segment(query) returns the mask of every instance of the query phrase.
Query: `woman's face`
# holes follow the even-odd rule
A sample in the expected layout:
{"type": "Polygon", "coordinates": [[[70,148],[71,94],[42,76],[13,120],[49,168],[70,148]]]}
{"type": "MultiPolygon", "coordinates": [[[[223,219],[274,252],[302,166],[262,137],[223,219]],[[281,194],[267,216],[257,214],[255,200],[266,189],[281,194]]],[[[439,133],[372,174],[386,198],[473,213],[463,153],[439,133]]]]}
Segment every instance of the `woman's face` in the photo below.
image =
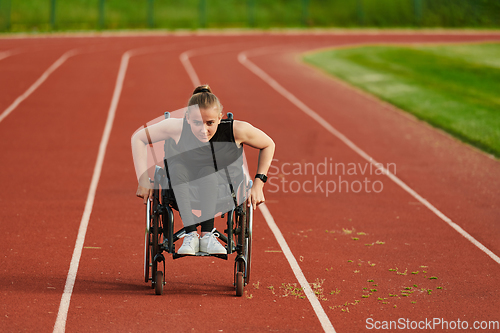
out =
{"type": "Polygon", "coordinates": [[[216,105],[209,108],[203,109],[193,108],[188,114],[187,119],[192,131],[196,138],[202,142],[208,142],[213,136],[216,132],[219,123],[222,118],[222,114],[216,105]]]}

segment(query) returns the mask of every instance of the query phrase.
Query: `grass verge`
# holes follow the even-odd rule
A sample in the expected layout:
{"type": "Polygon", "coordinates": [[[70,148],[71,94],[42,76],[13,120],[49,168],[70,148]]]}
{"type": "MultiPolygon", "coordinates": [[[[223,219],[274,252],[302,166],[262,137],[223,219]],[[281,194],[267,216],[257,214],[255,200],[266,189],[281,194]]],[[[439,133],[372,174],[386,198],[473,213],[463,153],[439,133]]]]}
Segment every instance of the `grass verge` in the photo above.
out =
{"type": "Polygon", "coordinates": [[[500,56],[500,43],[473,44],[426,46],[370,46],[328,50],[305,55],[302,60],[330,74],[338,77],[404,110],[429,123],[450,133],[458,138],[495,156],[500,158],[500,56]]]}
{"type": "Polygon", "coordinates": [[[60,30],[64,31],[98,29],[140,29],[149,28],[172,29],[227,28],[250,28],[331,27],[370,27],[401,28],[405,27],[494,28],[500,27],[500,2],[496,0],[375,0],[354,0],[350,1],[334,0],[187,0],[180,1],[166,0],[0,0],[0,31],[17,32],[35,32],[60,30]]]}

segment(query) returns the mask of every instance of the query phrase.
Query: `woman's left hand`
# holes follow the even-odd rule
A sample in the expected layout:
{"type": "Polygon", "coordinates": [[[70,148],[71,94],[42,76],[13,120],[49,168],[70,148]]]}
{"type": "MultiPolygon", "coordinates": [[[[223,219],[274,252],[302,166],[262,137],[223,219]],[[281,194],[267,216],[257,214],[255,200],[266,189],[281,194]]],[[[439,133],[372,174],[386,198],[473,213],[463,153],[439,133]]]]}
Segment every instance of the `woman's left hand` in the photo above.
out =
{"type": "Polygon", "coordinates": [[[248,207],[253,206],[253,210],[255,210],[257,206],[265,201],[263,190],[263,185],[265,184],[261,182],[260,179],[256,179],[250,191],[250,193],[248,203],[248,207]]]}

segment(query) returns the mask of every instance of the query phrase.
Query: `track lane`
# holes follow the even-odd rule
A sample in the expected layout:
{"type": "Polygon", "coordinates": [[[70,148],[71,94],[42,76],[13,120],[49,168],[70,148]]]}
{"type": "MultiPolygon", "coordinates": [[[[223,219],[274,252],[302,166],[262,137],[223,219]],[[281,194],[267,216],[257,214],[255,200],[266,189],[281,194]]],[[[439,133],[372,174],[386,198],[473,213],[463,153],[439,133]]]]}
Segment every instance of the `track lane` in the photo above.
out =
{"type": "MultiPolygon", "coordinates": [[[[417,200],[417,203],[423,205],[437,216],[444,222],[477,247],[497,263],[500,264],[500,258],[494,253],[479,242],[452,220],[428,201],[406,184],[399,178],[395,175],[396,171],[396,167],[394,167],[392,172],[374,159],[343,134],[335,128],[317,113],[306,105],[292,94],[260,68],[248,59],[248,52],[243,52],[238,55],[239,62],[262,79],[279,93],[307,115],[316,121],[320,125],[324,127],[329,132],[336,137],[360,156],[370,165],[370,170],[375,167],[375,171],[385,175],[398,185],[415,199],[417,200]]],[[[257,52],[262,53],[262,49],[258,49],[257,52]]]]}
{"type": "Polygon", "coordinates": [[[0,71],[2,74],[0,77],[0,85],[2,88],[2,93],[0,96],[0,114],[3,114],[6,109],[22,94],[55,62],[69,49],[64,50],[66,51],[57,50],[41,52],[39,51],[12,53],[7,57],[0,60],[0,71]]]}
{"type": "MultiPolygon", "coordinates": [[[[483,295],[486,290],[491,290],[492,287],[495,291],[495,278],[492,279],[493,276],[498,273],[498,267],[496,267],[494,262],[489,262],[490,259],[484,256],[484,254],[479,253],[473,249],[470,249],[471,246],[466,244],[460,239],[456,239],[458,235],[453,235],[454,230],[447,230],[441,226],[438,227],[445,234],[449,235],[446,242],[443,242],[437,239],[429,244],[425,241],[422,243],[426,246],[433,245],[438,248],[433,249],[435,253],[449,253],[449,249],[447,247],[443,248],[435,245],[441,243],[442,243],[446,246],[456,246],[457,242],[462,245],[459,246],[469,248],[469,251],[471,251],[466,258],[454,259],[454,267],[450,269],[449,261],[441,261],[440,264],[448,270],[453,271],[457,275],[452,275],[455,279],[456,285],[463,285],[463,282],[469,280],[471,276],[467,273],[457,271],[453,268],[460,267],[465,267],[469,265],[475,266],[477,270],[481,270],[480,266],[481,267],[488,267],[488,272],[475,277],[477,279],[483,283],[483,279],[485,280],[485,284],[482,288],[482,291],[478,291],[475,287],[472,287],[477,293],[483,295]],[[471,262],[472,258],[478,258],[477,261],[479,262],[471,262]],[[462,262],[459,265],[458,261],[462,262]]],[[[265,65],[266,70],[272,72],[274,77],[280,77],[282,82],[286,83],[287,86],[293,86],[296,93],[302,96],[307,100],[314,105],[321,105],[315,108],[315,110],[319,110],[321,114],[333,119],[332,122],[338,119],[336,116],[344,116],[347,114],[338,112],[335,109],[341,109],[340,107],[334,106],[334,108],[335,112],[330,112],[328,113],[323,110],[332,110],[332,103],[325,103],[320,99],[315,99],[315,97],[322,94],[316,94],[310,89],[304,88],[308,86],[321,87],[316,81],[312,84],[311,80],[301,80],[298,78],[305,78],[304,71],[299,66],[291,61],[289,55],[282,56],[276,57],[272,61],[268,61],[267,64],[265,59],[260,60],[260,63],[265,65]],[[285,65],[287,62],[289,66],[285,65]],[[310,81],[306,82],[303,81],[310,81]]],[[[494,318],[494,313],[491,312],[491,306],[495,307],[494,304],[498,304],[498,298],[494,297],[488,297],[488,302],[486,302],[484,312],[480,309],[478,312],[489,318],[494,318]]],[[[355,100],[356,98],[355,94],[348,94],[348,90],[341,87],[342,92],[343,96],[335,92],[335,86],[334,89],[328,90],[330,96],[334,94],[339,96],[341,100],[344,96],[346,100],[355,100]]],[[[474,314],[466,310],[450,309],[450,313],[456,313],[458,312],[466,316],[474,317],[474,314]]],[[[365,136],[366,132],[358,130],[356,133],[359,133],[357,137],[362,139],[366,138],[367,142],[371,140],[371,136],[365,136]],[[364,133],[361,135],[359,134],[364,133]]],[[[344,101],[343,103],[339,102],[338,105],[347,110],[351,110],[355,109],[351,106],[350,107],[348,102],[344,101]]],[[[493,162],[484,155],[484,154],[473,152],[481,157],[478,157],[487,163],[493,162]]],[[[475,304],[482,301],[483,298],[471,298],[467,297],[467,302],[471,301],[475,304]]],[[[434,167],[433,170],[434,172],[429,172],[429,169],[426,170],[427,177],[426,179],[431,181],[433,180],[428,178],[429,174],[433,174],[436,171],[434,167]]],[[[484,179],[484,177],[491,177],[485,169],[481,175],[484,179]]],[[[383,139],[384,133],[378,132],[378,136],[374,136],[378,139],[382,137],[383,139]]],[[[361,209],[366,213],[370,212],[374,207],[370,208],[372,209],[365,208],[361,209]]],[[[351,132],[356,126],[350,123],[351,127],[346,127],[351,132]]],[[[436,227],[432,228],[430,225],[426,228],[429,230],[436,229],[436,227]]],[[[498,232],[497,235],[493,234],[491,238],[494,239],[498,236],[498,232]]],[[[463,146],[459,147],[462,149],[469,150],[468,148],[463,146]]],[[[410,208],[410,210],[414,210],[416,208],[420,210],[418,206],[414,208],[410,208]]],[[[489,225],[495,224],[490,219],[489,225]]],[[[387,147],[387,142],[384,146],[376,148],[380,148],[387,147]]],[[[368,146],[373,147],[373,143],[368,144],[368,146]]],[[[460,304],[465,307],[467,303],[460,304]]],[[[490,188],[494,189],[496,187],[494,185],[490,188]]],[[[431,222],[436,219],[430,218],[431,222]]],[[[425,236],[421,238],[420,243],[425,237],[425,236]]],[[[405,206],[400,204],[396,204],[398,206],[405,206]]],[[[487,234],[486,232],[483,232],[483,236],[487,234]]],[[[420,156],[424,161],[425,157],[420,156]]],[[[324,94],[327,90],[323,89],[324,94]]],[[[440,141],[443,141],[443,138],[440,138],[440,141]]],[[[429,217],[423,220],[427,221],[429,217]]],[[[421,180],[418,184],[422,184],[421,180]]],[[[398,145],[402,146],[401,142],[398,145]]],[[[495,209],[490,212],[495,212],[495,209]]],[[[400,212],[398,212],[398,215],[401,215],[400,212]]],[[[364,119],[362,116],[359,120],[360,119],[364,119]]],[[[410,200],[406,199],[411,203],[410,198],[410,200]]],[[[412,227],[408,232],[413,229],[412,227]]],[[[334,84],[330,84],[331,87],[334,84]]],[[[369,125],[364,127],[370,127],[369,125]]],[[[427,182],[423,182],[424,185],[427,182]]],[[[355,202],[353,198],[352,202],[355,202]]],[[[420,226],[424,228],[424,225],[420,226]]],[[[410,253],[406,254],[410,256],[410,253]]],[[[434,222],[431,223],[433,226],[434,222]]],[[[494,205],[492,208],[496,207],[494,205]]],[[[472,286],[467,286],[470,288],[472,286]]],[[[414,233],[415,231],[410,232],[414,233]]],[[[391,204],[395,205],[395,203],[391,204]]],[[[336,267],[335,265],[332,267],[336,267]]],[[[470,292],[466,292],[467,294],[470,292]]],[[[361,323],[361,319],[359,322],[361,323]]],[[[497,167],[498,170],[498,164],[497,167]]]]}
{"type": "MultiPolygon", "coordinates": [[[[164,297],[154,297],[151,289],[141,281],[143,242],[143,206],[138,199],[130,195],[135,189],[131,187],[130,192],[116,191],[118,178],[127,186],[134,184],[134,169],[121,167],[130,164],[129,140],[138,123],[137,119],[150,119],[158,115],[158,109],[163,110],[165,92],[170,104],[185,105],[185,92],[192,89],[189,79],[179,64],[179,55],[184,49],[172,54],[146,55],[131,60],[130,71],[124,86],[122,109],[118,110],[117,119],[125,126],[117,126],[111,137],[109,155],[114,157],[105,162],[93,212],[97,219],[90,221],[86,243],[90,247],[83,250],[81,267],[75,287],[67,323],[68,331],[76,330],[83,325],[89,330],[117,330],[130,328],[130,322],[146,331],[172,327],[176,330],[206,330],[208,322],[212,330],[240,330],[244,328],[253,331],[263,331],[301,327],[302,331],[306,330],[317,331],[319,324],[311,324],[304,314],[309,312],[308,307],[295,310],[295,321],[283,315],[283,311],[289,312],[287,299],[276,303],[268,298],[259,301],[259,319],[256,323],[253,316],[247,316],[246,302],[252,302],[254,290],[248,285],[247,297],[235,298],[232,285],[233,263],[215,259],[187,258],[174,261],[167,257],[167,283],[164,297]],[[212,317],[228,312],[239,320],[214,323],[212,317]],[[138,112],[132,101],[145,101],[157,106],[150,110],[146,105],[141,107],[149,116],[138,112]],[[148,82],[141,87],[126,85],[128,80],[135,82],[148,82]],[[196,321],[189,320],[193,311],[196,311],[196,321]],[[160,83],[167,88],[166,92],[157,88],[160,83]],[[151,314],[159,320],[153,321],[149,319],[151,314]],[[95,313],[105,313],[99,317],[95,313]],[[178,90],[184,93],[173,94],[178,90]]],[[[263,277],[256,284],[262,286],[254,292],[264,292],[274,282],[273,277],[285,263],[282,256],[277,264],[271,261],[277,252],[254,251],[253,275],[263,277]],[[266,265],[262,266],[257,262],[264,255],[266,265]]],[[[259,230],[268,228],[261,222],[255,224],[255,236],[255,247],[278,249],[269,230],[263,232],[259,230]]],[[[293,280],[292,272],[288,272],[289,280],[293,280]]],[[[274,285],[278,293],[280,285],[274,285]]],[[[223,228],[219,221],[218,227],[223,228]]]]}
{"type": "Polygon", "coordinates": [[[77,274],[82,251],[95,197],[105,155],[116,112],[117,107],[121,94],[124,80],[128,65],[132,52],[128,51],[121,56],[120,65],[106,121],[103,134],[99,145],[99,149],[86,202],[78,233],[77,238],[70,265],[56,321],[54,328],[54,332],[64,332],[66,324],[68,310],[77,274]]]}
{"type": "Polygon", "coordinates": [[[53,325],[68,266],[70,255],[84,203],[86,188],[81,185],[89,182],[95,149],[98,145],[98,132],[93,130],[105,122],[100,111],[106,107],[98,98],[100,94],[107,95],[109,87],[107,78],[95,79],[113,70],[113,63],[109,63],[98,54],[75,61],[69,60],[42,85],[8,117],[0,124],[1,148],[2,153],[1,166],[2,171],[1,184],[10,190],[0,196],[2,216],[1,232],[5,237],[2,242],[2,252],[5,257],[1,271],[2,307],[1,326],[8,331],[45,329],[50,330],[53,325]],[[73,78],[73,84],[68,83],[68,77],[73,78]],[[82,73],[82,65],[88,69],[82,73]],[[27,316],[37,321],[26,320],[27,316]]]}
{"type": "Polygon", "coordinates": [[[440,209],[497,255],[500,251],[496,236],[500,231],[496,221],[498,214],[498,181],[499,177],[498,162],[488,156],[413,118],[363,93],[352,93],[351,89],[338,81],[333,81],[306,66],[297,64],[296,58],[303,49],[280,54],[269,55],[267,68],[276,75],[285,76],[293,92],[309,105],[317,103],[315,110],[324,110],[329,107],[328,103],[322,103],[319,97],[328,92],[338,101],[339,105],[351,103],[348,107],[351,113],[360,111],[355,116],[344,112],[341,107],[335,107],[335,116],[331,113],[325,113],[325,118],[332,124],[340,123],[341,128],[349,129],[359,127],[350,137],[356,137],[357,142],[361,142],[375,152],[374,157],[382,156],[382,163],[394,162],[402,172],[403,181],[423,195],[432,203],[436,203],[440,209]],[[312,84],[318,84],[319,92],[305,93],[298,84],[294,84],[300,76],[312,84]],[[404,138],[411,149],[395,144],[399,138],[404,138]],[[369,119],[368,124],[376,124],[376,126],[363,126],[357,118],[369,119]],[[444,164],[448,170],[444,175],[439,173],[439,168],[444,164]],[[288,64],[278,71],[275,69],[278,64],[288,64]],[[421,157],[431,153],[432,157],[421,157]],[[294,82],[288,77],[295,76],[294,82]],[[428,178],[425,183],[420,180],[428,178]]]}
{"type": "Polygon", "coordinates": [[[69,58],[75,55],[78,52],[74,49],[73,49],[66,52],[44,71],[40,77],[23,93],[15,99],[13,103],[8,106],[0,115],[0,122],[2,121],[11,113],[41,85],[45,82],[50,75],[55,71],[69,58]]]}
{"type": "MultiPolygon", "coordinates": [[[[290,250],[279,228],[276,224],[267,206],[263,203],[259,208],[263,216],[277,241],[295,276],[302,290],[312,307],[316,316],[319,320],[324,331],[327,332],[336,332],[326,315],[324,310],[310,286],[311,283],[307,281],[297,262],[297,260],[290,250]]],[[[200,85],[201,83],[196,72],[191,63],[190,58],[197,56],[207,56],[212,57],[220,52],[229,51],[216,47],[203,49],[191,50],[183,53],[180,58],[194,86],[200,85]]],[[[233,45],[231,48],[233,52],[237,45],[233,45]]]]}

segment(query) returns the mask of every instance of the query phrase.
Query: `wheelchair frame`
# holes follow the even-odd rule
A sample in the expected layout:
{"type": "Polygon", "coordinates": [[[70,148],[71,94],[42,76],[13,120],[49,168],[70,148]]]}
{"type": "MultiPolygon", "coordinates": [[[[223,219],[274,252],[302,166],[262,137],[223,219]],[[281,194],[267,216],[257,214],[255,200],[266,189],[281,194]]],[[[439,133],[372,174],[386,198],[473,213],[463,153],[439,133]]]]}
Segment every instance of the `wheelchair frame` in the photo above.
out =
{"type": "MultiPolygon", "coordinates": [[[[190,255],[178,254],[175,249],[175,244],[185,232],[183,227],[174,233],[174,209],[178,210],[173,191],[171,187],[167,169],[156,166],[153,180],[149,180],[153,183],[153,199],[147,201],[144,260],[145,283],[151,281],[151,285],[157,295],[162,295],[165,281],[166,266],[164,252],[171,253],[174,260],[185,256],[194,257],[190,255]]],[[[202,252],[196,253],[195,257],[215,257],[226,260],[230,254],[236,252],[234,267],[234,285],[237,296],[242,296],[244,287],[249,283],[251,263],[253,208],[248,206],[248,197],[244,202],[237,206],[236,195],[231,185],[231,193],[234,200],[233,207],[225,213],[220,214],[223,219],[227,214],[226,221],[227,229],[222,233],[218,231],[220,240],[225,244],[227,254],[210,254],[202,252]]],[[[240,195],[247,194],[253,183],[245,177],[240,185],[239,190],[240,195]]],[[[232,119],[232,114],[228,113],[228,118],[232,119]]],[[[164,117],[168,118],[170,114],[166,113],[164,117]]]]}

